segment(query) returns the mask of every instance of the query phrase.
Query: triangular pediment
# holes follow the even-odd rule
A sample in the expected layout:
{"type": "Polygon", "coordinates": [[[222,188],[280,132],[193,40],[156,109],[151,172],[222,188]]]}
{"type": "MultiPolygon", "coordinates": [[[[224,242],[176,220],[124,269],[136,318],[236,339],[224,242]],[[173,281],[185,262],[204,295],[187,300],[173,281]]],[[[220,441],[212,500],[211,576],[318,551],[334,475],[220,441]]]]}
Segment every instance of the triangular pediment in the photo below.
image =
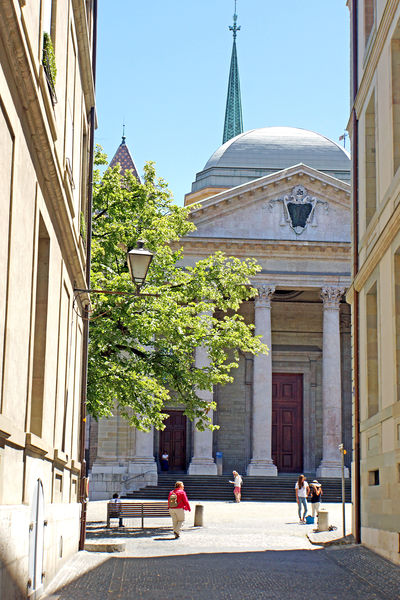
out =
{"type": "Polygon", "coordinates": [[[302,164],[297,165],[260,178],[212,196],[202,201],[201,206],[194,205],[190,215],[198,230],[187,237],[196,237],[200,236],[263,239],[276,239],[317,241],[350,241],[350,184],[302,164]]]}

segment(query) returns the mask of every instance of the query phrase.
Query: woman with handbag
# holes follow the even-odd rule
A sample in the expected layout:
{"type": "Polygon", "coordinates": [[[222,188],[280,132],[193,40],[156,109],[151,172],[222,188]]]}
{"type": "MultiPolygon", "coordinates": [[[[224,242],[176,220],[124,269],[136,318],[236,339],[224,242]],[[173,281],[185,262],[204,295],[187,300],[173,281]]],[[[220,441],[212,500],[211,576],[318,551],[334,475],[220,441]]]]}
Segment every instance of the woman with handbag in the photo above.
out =
{"type": "Polygon", "coordinates": [[[307,501],[307,496],[308,498],[310,488],[303,474],[299,476],[295,486],[296,499],[298,506],[298,512],[300,523],[305,523],[305,518],[307,514],[308,510],[307,501]],[[301,515],[303,506],[304,511],[303,516],[301,515]]]}

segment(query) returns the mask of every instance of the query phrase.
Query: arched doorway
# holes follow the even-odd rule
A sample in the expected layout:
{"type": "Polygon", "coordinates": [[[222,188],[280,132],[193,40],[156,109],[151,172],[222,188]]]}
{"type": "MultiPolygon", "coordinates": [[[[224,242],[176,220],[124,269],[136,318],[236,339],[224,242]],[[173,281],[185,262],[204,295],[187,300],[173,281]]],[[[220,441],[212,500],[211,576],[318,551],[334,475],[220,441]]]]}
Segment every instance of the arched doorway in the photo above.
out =
{"type": "Polygon", "coordinates": [[[159,443],[159,456],[161,456],[165,450],[169,456],[169,470],[174,471],[182,471],[186,470],[186,439],[187,419],[182,411],[168,411],[169,417],[165,422],[166,426],[164,430],[160,432],[159,443]]]}
{"type": "Polygon", "coordinates": [[[43,568],[44,546],[44,528],[45,524],[44,517],[44,497],[42,481],[39,478],[36,483],[32,498],[31,507],[31,519],[29,531],[29,583],[30,581],[29,594],[30,597],[36,597],[42,591],[43,583],[43,568]]]}

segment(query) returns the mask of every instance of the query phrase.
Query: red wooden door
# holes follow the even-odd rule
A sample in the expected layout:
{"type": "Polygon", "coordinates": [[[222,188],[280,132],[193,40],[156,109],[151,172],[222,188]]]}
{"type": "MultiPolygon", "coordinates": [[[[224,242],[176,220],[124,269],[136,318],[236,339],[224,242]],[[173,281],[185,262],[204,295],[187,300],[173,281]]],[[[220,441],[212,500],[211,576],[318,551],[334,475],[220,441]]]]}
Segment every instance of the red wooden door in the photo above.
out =
{"type": "Polygon", "coordinates": [[[181,471],[186,470],[186,434],[187,420],[181,411],[168,411],[170,416],[166,421],[166,427],[160,434],[159,457],[166,451],[169,456],[169,470],[181,471]]]}
{"type": "Polygon", "coordinates": [[[280,472],[301,472],[303,467],[303,421],[302,398],[303,394],[302,385],[302,374],[282,374],[274,373],[272,377],[272,456],[274,463],[280,472]]]}

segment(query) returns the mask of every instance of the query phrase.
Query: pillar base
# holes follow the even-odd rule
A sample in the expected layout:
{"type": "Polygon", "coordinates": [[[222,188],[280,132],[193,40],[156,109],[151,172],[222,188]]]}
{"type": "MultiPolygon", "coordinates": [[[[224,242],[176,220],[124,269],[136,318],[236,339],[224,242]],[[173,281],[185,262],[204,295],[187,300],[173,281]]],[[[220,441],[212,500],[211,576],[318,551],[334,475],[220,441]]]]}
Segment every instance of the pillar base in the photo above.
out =
{"type": "MultiPolygon", "coordinates": [[[[316,472],[317,478],[342,478],[342,470],[340,462],[328,461],[322,461],[316,472]]],[[[344,467],[344,474],[345,478],[349,478],[349,471],[347,467],[344,467]]]]}
{"type": "Polygon", "coordinates": [[[277,468],[271,460],[261,460],[253,459],[250,463],[247,468],[247,476],[277,476],[278,472],[277,468]]]}
{"type": "Polygon", "coordinates": [[[217,466],[212,458],[193,458],[189,466],[188,471],[188,475],[217,475],[217,466]]]}

